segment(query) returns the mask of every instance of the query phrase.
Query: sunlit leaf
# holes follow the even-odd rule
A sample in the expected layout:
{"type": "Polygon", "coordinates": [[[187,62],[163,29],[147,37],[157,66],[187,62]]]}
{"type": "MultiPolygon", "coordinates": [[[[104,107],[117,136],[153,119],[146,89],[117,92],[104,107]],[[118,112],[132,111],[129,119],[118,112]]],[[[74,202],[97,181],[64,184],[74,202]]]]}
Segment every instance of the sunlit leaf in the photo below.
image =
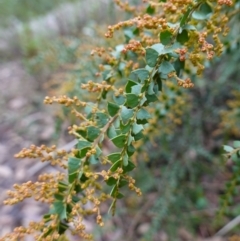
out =
{"type": "Polygon", "coordinates": [[[235,149],[233,147],[226,145],[223,146],[224,151],[229,152],[231,152],[235,149]]]}
{"type": "Polygon", "coordinates": [[[164,74],[168,74],[176,70],[174,69],[173,65],[169,62],[164,60],[161,64],[159,68],[159,72],[163,73],[164,74]]]}
{"type": "Polygon", "coordinates": [[[119,147],[120,148],[124,147],[126,140],[126,135],[121,135],[117,136],[112,139],[111,139],[115,146],[119,147]]]}
{"type": "Polygon", "coordinates": [[[158,53],[155,49],[151,48],[147,48],[146,51],[146,60],[147,64],[151,67],[154,67],[156,65],[159,54],[158,53]]]}
{"type": "Polygon", "coordinates": [[[117,170],[119,166],[120,167],[122,163],[122,161],[120,160],[116,162],[110,167],[110,171],[113,172],[117,170]]]}
{"type": "Polygon", "coordinates": [[[210,6],[207,2],[203,2],[205,3],[201,4],[200,8],[197,10],[193,12],[192,17],[197,20],[203,20],[207,19],[212,12],[212,8],[210,6]]]}
{"type": "Polygon", "coordinates": [[[145,69],[138,69],[136,70],[131,73],[137,76],[137,78],[141,81],[139,82],[144,82],[145,80],[149,78],[149,71],[145,69]]]}
{"type": "Polygon", "coordinates": [[[124,124],[126,124],[130,119],[131,118],[133,117],[133,113],[134,113],[132,109],[129,109],[124,106],[123,105],[121,112],[121,118],[124,124]]]}

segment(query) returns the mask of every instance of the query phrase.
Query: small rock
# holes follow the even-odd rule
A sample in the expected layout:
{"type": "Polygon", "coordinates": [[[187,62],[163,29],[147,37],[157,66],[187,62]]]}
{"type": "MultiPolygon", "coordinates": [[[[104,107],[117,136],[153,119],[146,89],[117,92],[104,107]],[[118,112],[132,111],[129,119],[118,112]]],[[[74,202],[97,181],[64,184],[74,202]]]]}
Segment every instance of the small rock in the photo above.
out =
{"type": "Polygon", "coordinates": [[[0,179],[3,178],[11,178],[11,177],[13,174],[12,170],[8,167],[4,165],[0,165],[0,179]]]}
{"type": "Polygon", "coordinates": [[[149,230],[150,226],[150,224],[148,223],[144,223],[140,225],[137,230],[139,234],[143,235],[144,234],[149,230]]]}
{"type": "Polygon", "coordinates": [[[27,102],[28,101],[24,98],[22,97],[18,97],[13,99],[9,102],[9,107],[12,109],[16,110],[21,108],[25,106],[27,102]]]}

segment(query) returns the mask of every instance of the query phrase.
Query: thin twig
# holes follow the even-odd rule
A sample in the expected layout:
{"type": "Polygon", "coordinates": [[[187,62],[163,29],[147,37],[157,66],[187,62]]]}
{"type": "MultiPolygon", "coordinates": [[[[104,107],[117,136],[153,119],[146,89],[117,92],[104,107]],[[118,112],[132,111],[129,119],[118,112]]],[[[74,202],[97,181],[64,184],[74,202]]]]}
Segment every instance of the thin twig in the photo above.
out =
{"type": "Polygon", "coordinates": [[[225,235],[239,224],[240,224],[240,215],[238,216],[228,223],[213,236],[223,236],[225,235]]]}

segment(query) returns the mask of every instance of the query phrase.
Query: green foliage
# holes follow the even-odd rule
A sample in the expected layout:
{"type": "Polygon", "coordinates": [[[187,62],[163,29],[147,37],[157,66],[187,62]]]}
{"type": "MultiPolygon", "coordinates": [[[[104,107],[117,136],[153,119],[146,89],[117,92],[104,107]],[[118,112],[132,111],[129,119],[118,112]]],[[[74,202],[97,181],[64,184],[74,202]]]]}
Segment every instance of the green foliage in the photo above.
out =
{"type": "Polygon", "coordinates": [[[170,31],[166,30],[166,31],[160,33],[160,40],[162,44],[167,45],[171,42],[172,37],[172,33],[170,31]]]}
{"type": "MultiPolygon", "coordinates": [[[[177,230],[171,231],[170,225],[180,226],[184,220],[189,227],[196,216],[183,214],[183,219],[178,219],[184,209],[188,213],[194,210],[201,211],[209,206],[205,195],[203,185],[199,183],[203,176],[209,178],[214,171],[219,152],[214,153],[214,148],[203,143],[214,136],[214,131],[208,125],[216,125],[220,117],[215,111],[212,104],[226,89],[216,88],[215,83],[209,83],[205,89],[196,76],[214,55],[223,52],[223,45],[218,37],[219,23],[224,31],[226,22],[219,22],[228,12],[226,5],[218,15],[210,14],[218,7],[217,2],[210,5],[204,1],[192,4],[184,3],[173,20],[172,15],[164,1],[159,1],[160,6],[164,6],[165,19],[156,24],[154,16],[158,7],[150,5],[144,6],[144,12],[149,14],[109,27],[105,37],[112,37],[116,30],[124,27],[124,40],[120,37],[113,44],[103,41],[107,49],[97,47],[91,52],[103,60],[90,60],[83,51],[78,57],[75,52],[82,48],[80,40],[72,49],[73,62],[77,68],[70,72],[75,81],[68,97],[46,97],[45,104],[51,104],[55,102],[65,105],[75,117],[69,131],[78,141],[74,149],[69,153],[55,152],[54,148],[30,148],[19,153],[16,157],[30,157],[35,153],[35,157],[41,157],[52,152],[57,156],[56,163],[67,170],[67,174],[63,169],[63,177],[56,177],[56,183],[54,187],[46,185],[47,193],[43,200],[53,205],[48,214],[44,216],[43,234],[38,235],[38,241],[50,235],[61,236],[67,231],[70,221],[80,237],[91,240],[92,236],[86,233],[82,220],[87,216],[92,214],[96,216],[96,222],[102,227],[104,223],[101,215],[100,204],[109,198],[109,210],[113,215],[119,211],[118,205],[120,198],[122,202],[130,196],[127,187],[141,197],[142,192],[137,186],[142,187],[143,192],[149,194],[156,192],[158,197],[146,213],[151,219],[150,229],[142,236],[151,241],[159,226],[168,229],[172,239],[176,237],[177,230]],[[214,97],[207,94],[208,88],[219,92],[214,97]],[[111,145],[106,154],[104,147],[107,142],[111,145]],[[192,78],[197,88],[190,90],[184,90],[193,87],[192,78]],[[215,41],[213,46],[208,42],[208,38],[215,41]],[[208,21],[212,21],[213,26],[209,27],[208,21]],[[194,20],[205,20],[200,23],[194,20]]],[[[233,167],[234,179],[229,182],[224,200],[224,207],[232,202],[231,195],[235,194],[240,172],[239,163],[239,141],[230,146],[223,146],[235,163],[233,167]]],[[[137,208],[148,200],[147,196],[139,199],[137,208]]],[[[131,13],[132,9],[117,3],[131,13]]],[[[62,54],[55,49],[57,57],[62,54]]],[[[55,182],[50,177],[51,186],[55,182]]],[[[53,160],[47,155],[46,159],[53,160]]],[[[176,8],[181,7],[176,3],[176,8]]]]}
{"type": "Polygon", "coordinates": [[[209,14],[212,13],[212,10],[208,3],[203,3],[205,4],[202,4],[198,10],[194,11],[193,15],[192,15],[194,19],[198,20],[202,20],[207,19],[209,14]]]}
{"type": "Polygon", "coordinates": [[[19,1],[13,0],[1,0],[0,3],[0,15],[1,25],[7,25],[9,21],[9,18],[18,19],[16,20],[25,22],[36,16],[42,15],[53,9],[57,6],[62,3],[70,2],[74,2],[76,0],[54,0],[50,1],[44,0],[39,1],[23,0],[19,1]]]}
{"type": "Polygon", "coordinates": [[[238,188],[237,188],[240,184],[240,141],[234,141],[233,144],[233,148],[232,146],[224,145],[223,148],[225,152],[226,157],[232,160],[232,169],[233,173],[231,179],[226,182],[226,188],[225,193],[221,198],[221,207],[220,213],[229,213],[228,207],[233,204],[234,196],[237,196],[238,192],[238,188]]]}

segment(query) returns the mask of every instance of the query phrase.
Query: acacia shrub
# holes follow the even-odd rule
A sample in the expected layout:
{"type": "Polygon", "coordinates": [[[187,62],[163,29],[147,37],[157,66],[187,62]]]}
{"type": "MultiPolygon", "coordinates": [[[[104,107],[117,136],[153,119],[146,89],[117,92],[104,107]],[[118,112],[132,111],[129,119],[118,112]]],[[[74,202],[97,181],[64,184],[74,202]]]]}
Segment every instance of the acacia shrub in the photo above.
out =
{"type": "MultiPolygon", "coordinates": [[[[68,107],[76,118],[76,123],[69,128],[69,132],[77,139],[77,144],[70,153],[63,150],[57,150],[55,146],[47,147],[43,145],[39,147],[33,145],[17,154],[17,158],[31,157],[40,159],[61,167],[63,172],[55,174],[43,174],[39,176],[39,181],[34,183],[30,181],[21,185],[14,185],[14,191],[9,191],[9,199],[4,203],[12,205],[27,198],[33,197],[39,201],[49,203],[51,207],[49,211],[39,223],[31,222],[27,228],[22,227],[16,228],[12,234],[4,236],[4,240],[16,240],[30,234],[34,234],[36,240],[59,240],[64,234],[66,230],[71,229],[72,233],[89,240],[93,238],[91,234],[86,233],[83,218],[89,215],[95,215],[97,224],[104,226],[100,207],[101,203],[107,200],[112,200],[109,210],[113,215],[117,209],[117,200],[125,197],[121,191],[126,186],[140,197],[142,193],[130,173],[138,164],[138,156],[148,137],[154,136],[161,125],[168,134],[163,122],[168,118],[167,123],[181,124],[181,115],[187,101],[182,98],[181,88],[189,89],[195,86],[189,76],[202,74],[206,61],[210,61],[215,55],[219,56],[225,48],[221,40],[229,31],[227,24],[236,12],[236,3],[228,0],[215,2],[174,1],[170,2],[154,1],[146,1],[142,6],[130,6],[129,4],[116,1],[119,6],[134,16],[132,19],[108,27],[107,38],[112,38],[116,30],[124,30],[125,42],[118,45],[114,48],[95,47],[91,55],[98,55],[102,60],[94,79],[81,84],[81,88],[88,91],[92,101],[87,101],[77,96],[45,97],[45,104],[59,103],[68,107]],[[103,152],[103,144],[110,141],[116,148],[110,153],[103,152]],[[107,193],[102,188],[104,183],[112,189],[107,193]],[[95,163],[100,166],[95,169],[95,163]]],[[[173,178],[177,175],[178,167],[175,163],[173,178]]],[[[177,181],[170,180],[175,190],[177,181]]]]}

